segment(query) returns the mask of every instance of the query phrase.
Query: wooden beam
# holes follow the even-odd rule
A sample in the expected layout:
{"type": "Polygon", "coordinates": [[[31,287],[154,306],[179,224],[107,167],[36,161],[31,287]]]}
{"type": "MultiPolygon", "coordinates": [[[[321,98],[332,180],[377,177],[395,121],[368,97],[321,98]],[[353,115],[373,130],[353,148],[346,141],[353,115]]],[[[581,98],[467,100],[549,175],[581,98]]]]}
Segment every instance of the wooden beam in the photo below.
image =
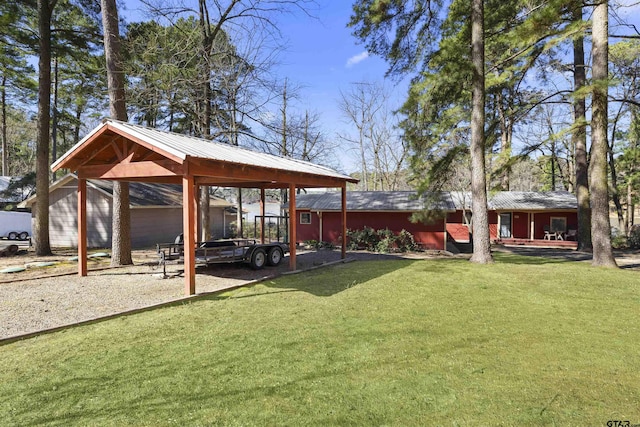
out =
{"type": "Polygon", "coordinates": [[[265,229],[265,192],[264,188],[260,188],[260,213],[261,217],[260,224],[260,239],[262,244],[266,243],[265,242],[265,237],[264,233],[265,229]]]}
{"type": "Polygon", "coordinates": [[[134,180],[141,178],[175,176],[184,175],[184,167],[170,160],[162,160],[160,161],[148,161],[101,165],[88,165],[79,167],[77,171],[78,176],[87,179],[91,178],[96,179],[111,179],[134,180]]]}
{"type": "Polygon", "coordinates": [[[309,173],[298,172],[248,165],[213,160],[199,159],[193,159],[195,164],[192,165],[192,171],[193,175],[199,177],[200,184],[206,177],[227,180],[240,180],[249,183],[254,182],[263,183],[265,187],[269,187],[268,183],[272,183],[272,188],[276,188],[282,186],[278,184],[295,184],[299,187],[340,187],[345,179],[316,175],[309,173]]]}
{"type": "Polygon", "coordinates": [[[85,179],[78,179],[78,188],[77,192],[78,198],[77,210],[78,232],[78,272],[79,276],[87,276],[87,210],[86,206],[87,202],[87,183],[85,179]]]}
{"type": "Polygon", "coordinates": [[[296,265],[296,249],[297,237],[296,233],[297,229],[296,225],[297,221],[296,204],[296,188],[295,184],[290,184],[289,189],[289,240],[290,266],[290,270],[295,271],[297,266],[296,265]]]}
{"type": "Polygon", "coordinates": [[[196,222],[195,218],[196,210],[195,202],[196,204],[195,188],[193,176],[186,174],[183,178],[183,229],[184,251],[184,265],[185,287],[185,295],[187,296],[195,294],[195,245],[196,222]]]}
{"type": "Polygon", "coordinates": [[[341,254],[342,260],[346,258],[347,233],[347,200],[346,187],[346,183],[343,183],[341,190],[341,198],[342,236],[342,247],[341,254]]]}

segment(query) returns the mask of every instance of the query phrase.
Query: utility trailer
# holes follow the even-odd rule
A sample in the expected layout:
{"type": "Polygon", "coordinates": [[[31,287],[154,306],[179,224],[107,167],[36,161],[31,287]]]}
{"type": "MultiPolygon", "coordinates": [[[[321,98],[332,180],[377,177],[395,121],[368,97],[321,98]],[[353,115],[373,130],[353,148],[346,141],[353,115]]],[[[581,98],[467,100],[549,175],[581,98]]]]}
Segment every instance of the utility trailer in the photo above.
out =
{"type": "Polygon", "coordinates": [[[9,240],[19,240],[26,241],[31,234],[32,228],[32,222],[31,213],[23,212],[1,211],[0,214],[0,238],[6,238],[9,240]]]}
{"type": "MultiPolygon", "coordinates": [[[[263,244],[254,239],[226,239],[224,240],[216,240],[199,243],[196,246],[195,256],[197,264],[244,263],[250,264],[251,268],[258,270],[266,266],[278,266],[289,249],[287,244],[276,242],[263,244]]],[[[180,234],[174,243],[160,243],[156,245],[159,258],[159,263],[164,269],[168,261],[184,261],[184,243],[180,234]]]]}

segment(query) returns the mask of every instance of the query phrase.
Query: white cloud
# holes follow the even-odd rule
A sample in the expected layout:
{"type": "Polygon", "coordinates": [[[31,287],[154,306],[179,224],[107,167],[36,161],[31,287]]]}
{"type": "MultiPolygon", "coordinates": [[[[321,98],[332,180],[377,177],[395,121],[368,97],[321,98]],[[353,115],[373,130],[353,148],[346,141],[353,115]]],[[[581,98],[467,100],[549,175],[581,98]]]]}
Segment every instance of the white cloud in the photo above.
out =
{"type": "Polygon", "coordinates": [[[363,61],[369,57],[369,53],[367,51],[363,51],[363,52],[351,57],[347,60],[346,67],[351,67],[363,61]]]}

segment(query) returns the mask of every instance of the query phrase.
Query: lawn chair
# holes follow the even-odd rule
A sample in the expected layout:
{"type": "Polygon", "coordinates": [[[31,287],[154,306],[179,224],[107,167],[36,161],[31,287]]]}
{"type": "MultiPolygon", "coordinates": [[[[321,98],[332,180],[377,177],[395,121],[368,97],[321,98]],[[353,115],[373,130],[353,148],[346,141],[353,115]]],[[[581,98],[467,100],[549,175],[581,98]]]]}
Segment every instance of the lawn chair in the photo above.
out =
{"type": "Polygon", "coordinates": [[[577,230],[575,229],[569,229],[566,234],[565,236],[565,240],[577,240],[577,230]]]}
{"type": "Polygon", "coordinates": [[[544,240],[551,240],[552,236],[555,240],[556,236],[556,234],[554,231],[553,234],[550,230],[550,226],[546,225],[543,227],[544,233],[544,240]]]}

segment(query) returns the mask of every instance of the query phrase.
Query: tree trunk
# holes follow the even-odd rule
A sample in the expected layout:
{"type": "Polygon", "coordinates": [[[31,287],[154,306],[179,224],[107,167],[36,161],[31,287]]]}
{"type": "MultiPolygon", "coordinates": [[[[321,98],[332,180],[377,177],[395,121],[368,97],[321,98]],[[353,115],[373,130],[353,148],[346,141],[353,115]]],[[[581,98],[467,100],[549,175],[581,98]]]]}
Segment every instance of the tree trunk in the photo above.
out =
{"type": "Polygon", "coordinates": [[[484,264],[493,262],[490,247],[490,237],[488,221],[487,196],[485,166],[485,136],[484,132],[485,118],[485,91],[484,68],[484,13],[483,0],[473,0],[471,16],[471,36],[472,50],[471,54],[473,69],[472,86],[471,151],[471,176],[473,219],[473,254],[471,258],[472,262],[484,264]]]}
{"type": "Polygon", "coordinates": [[[593,48],[592,57],[592,71],[594,83],[593,96],[592,129],[592,152],[590,168],[590,182],[592,215],[591,222],[593,250],[593,265],[611,267],[617,267],[612,251],[611,242],[611,232],[609,214],[609,202],[607,168],[607,159],[608,145],[607,141],[608,111],[607,89],[608,77],[608,0],[603,0],[594,7],[592,37],[593,48]]]}
{"type": "MultiPolygon", "coordinates": [[[[588,179],[587,137],[586,132],[586,104],[584,96],[576,96],[574,103],[574,125],[572,135],[572,141],[575,152],[575,189],[578,207],[577,213],[578,221],[577,249],[581,251],[592,251],[591,234],[591,212],[588,179]]],[[[584,37],[576,37],[573,44],[574,58],[574,91],[579,92],[586,84],[584,43],[584,37]]],[[[574,22],[582,21],[582,7],[576,7],[574,14],[574,22]]]]}
{"type": "Polygon", "coordinates": [[[610,190],[611,188],[611,197],[617,212],[619,229],[624,230],[624,216],[622,204],[619,193],[616,166],[616,162],[614,152],[615,139],[617,128],[617,124],[622,112],[623,106],[621,105],[615,118],[613,121],[613,125],[611,133],[610,141],[608,144],[608,156],[609,174],[611,181],[610,190]]]}
{"type": "Polygon", "coordinates": [[[2,153],[2,176],[9,176],[8,158],[7,123],[6,94],[6,85],[7,79],[6,75],[3,75],[2,82],[0,89],[1,93],[2,113],[2,141],[1,145],[2,153]]]}
{"type": "Polygon", "coordinates": [[[36,162],[36,214],[34,226],[35,246],[36,255],[42,256],[51,255],[49,232],[49,159],[51,74],[51,26],[52,11],[55,6],[55,1],[50,3],[49,0],[37,0],[39,23],[39,78],[38,101],[36,162]]]}
{"type": "Polygon", "coordinates": [[[633,213],[634,215],[633,208],[632,189],[631,180],[628,180],[627,185],[627,193],[626,198],[627,210],[625,218],[624,228],[625,236],[629,236],[630,232],[630,228],[633,224],[633,213]]]}
{"type": "MultiPolygon", "coordinates": [[[[118,14],[115,0],[101,0],[105,52],[111,117],[117,120],[127,121],[127,116],[125,98],[125,83],[123,65],[121,58],[120,41],[118,25],[118,14]]],[[[129,187],[128,182],[114,181],[113,192],[112,239],[112,250],[111,265],[116,266],[132,264],[131,249],[129,198],[129,187]]]]}

